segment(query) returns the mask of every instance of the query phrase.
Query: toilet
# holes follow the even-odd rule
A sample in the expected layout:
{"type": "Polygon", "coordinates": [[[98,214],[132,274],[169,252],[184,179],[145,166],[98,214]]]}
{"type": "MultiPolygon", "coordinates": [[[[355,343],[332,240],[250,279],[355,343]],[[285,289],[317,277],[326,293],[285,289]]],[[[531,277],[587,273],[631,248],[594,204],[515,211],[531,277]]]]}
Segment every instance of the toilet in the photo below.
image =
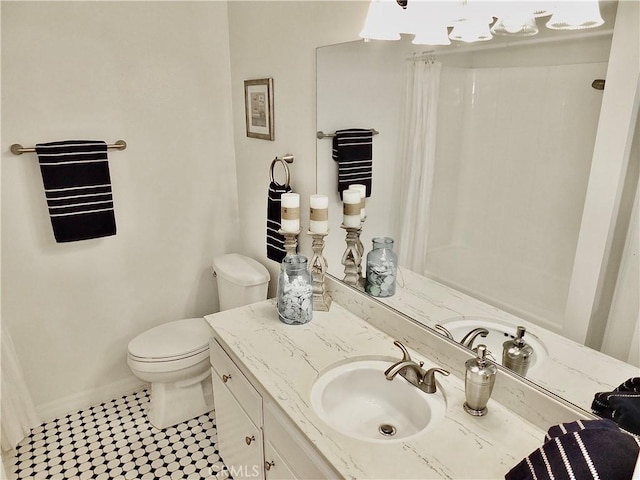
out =
{"type": "MultiPolygon", "coordinates": [[[[210,328],[203,317],[172,321],[152,328],[133,338],[128,345],[127,363],[135,376],[151,384],[151,397],[147,418],[155,428],[164,429],[213,410],[213,397],[209,353],[210,328]]],[[[227,254],[214,258],[213,266],[217,279],[220,310],[227,310],[266,299],[270,272],[261,264],[250,258],[237,254],[227,254]]]]}

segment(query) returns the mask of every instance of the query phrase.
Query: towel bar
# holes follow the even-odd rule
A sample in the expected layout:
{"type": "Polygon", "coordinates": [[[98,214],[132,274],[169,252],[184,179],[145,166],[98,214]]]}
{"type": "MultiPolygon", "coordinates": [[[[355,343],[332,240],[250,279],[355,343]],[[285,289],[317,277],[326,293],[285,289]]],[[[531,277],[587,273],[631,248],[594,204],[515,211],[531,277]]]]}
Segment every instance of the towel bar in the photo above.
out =
{"type": "MultiPolygon", "coordinates": [[[[317,139],[319,139],[335,137],[336,133],[325,133],[322,131],[317,131],[316,135],[317,139]]],[[[376,135],[380,133],[376,130],[371,128],[372,135],[376,135]]]]}
{"type": "MultiPolygon", "coordinates": [[[[10,148],[11,152],[16,155],[20,155],[24,153],[36,152],[35,147],[24,147],[19,144],[13,144],[10,148]]],[[[113,144],[108,144],[107,147],[109,149],[115,149],[122,150],[126,149],[127,145],[124,140],[118,140],[113,144]]]]}

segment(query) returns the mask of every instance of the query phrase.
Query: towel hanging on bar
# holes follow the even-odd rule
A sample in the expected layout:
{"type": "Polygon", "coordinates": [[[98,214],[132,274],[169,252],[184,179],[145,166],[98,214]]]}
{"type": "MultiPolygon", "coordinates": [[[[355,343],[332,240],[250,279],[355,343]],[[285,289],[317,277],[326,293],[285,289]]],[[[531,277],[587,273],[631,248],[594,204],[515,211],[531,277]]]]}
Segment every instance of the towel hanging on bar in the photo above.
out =
{"type": "Polygon", "coordinates": [[[284,245],[285,241],[285,237],[279,232],[281,228],[281,197],[283,193],[291,192],[291,188],[289,184],[281,185],[274,181],[270,181],[268,189],[267,210],[266,243],[267,258],[275,261],[281,263],[286,255],[286,251],[284,245]]]}
{"type": "Polygon", "coordinates": [[[55,238],[58,243],[76,241],[115,235],[116,228],[106,142],[89,140],[69,140],[63,141],[37,144],[35,148],[38,156],[49,213],[55,238]]]}
{"type": "Polygon", "coordinates": [[[338,191],[342,199],[342,192],[347,189],[353,184],[364,184],[366,187],[366,197],[371,197],[372,179],[372,157],[373,131],[370,129],[346,129],[344,130],[337,130],[332,140],[333,144],[332,157],[338,164],[338,191]]]}

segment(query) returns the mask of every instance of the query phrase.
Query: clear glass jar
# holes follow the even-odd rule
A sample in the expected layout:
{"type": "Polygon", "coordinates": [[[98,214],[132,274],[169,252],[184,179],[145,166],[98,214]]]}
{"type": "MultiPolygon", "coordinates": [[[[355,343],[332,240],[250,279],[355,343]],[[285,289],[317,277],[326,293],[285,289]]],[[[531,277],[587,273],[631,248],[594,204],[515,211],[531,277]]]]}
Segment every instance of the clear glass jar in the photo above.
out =
{"type": "Polygon", "coordinates": [[[283,260],[281,264],[281,270],[279,276],[277,290],[277,306],[279,318],[282,322],[290,325],[307,323],[312,320],[313,306],[313,291],[312,276],[308,269],[308,261],[306,257],[299,255],[287,255],[283,260]]]}
{"type": "Polygon", "coordinates": [[[366,265],[366,292],[375,297],[388,297],[395,294],[396,287],[397,265],[397,256],[393,249],[394,240],[389,237],[376,237],[372,239],[373,249],[367,254],[366,265]]]}

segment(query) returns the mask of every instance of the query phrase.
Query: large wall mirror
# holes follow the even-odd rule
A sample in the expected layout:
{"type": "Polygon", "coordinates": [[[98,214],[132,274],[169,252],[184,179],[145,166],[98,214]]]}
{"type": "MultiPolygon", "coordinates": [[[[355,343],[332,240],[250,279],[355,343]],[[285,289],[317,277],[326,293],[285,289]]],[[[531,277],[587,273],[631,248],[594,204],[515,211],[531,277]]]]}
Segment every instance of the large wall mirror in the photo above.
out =
{"type": "MultiPolygon", "coordinates": [[[[515,323],[525,323],[531,343],[538,348],[538,364],[526,374],[527,378],[588,411],[594,394],[615,387],[631,376],[640,376],[638,308],[638,179],[639,173],[637,63],[626,71],[618,66],[628,60],[611,56],[630,54],[616,44],[639,34],[616,20],[617,2],[600,2],[605,26],[584,32],[542,32],[534,38],[495,38],[489,42],[433,47],[412,45],[410,37],[394,42],[356,41],[317,49],[317,128],[326,134],[349,128],[375,129],[379,133],[373,137],[373,180],[361,237],[367,255],[375,236],[391,236],[401,259],[395,295],[378,299],[430,328],[443,323],[455,338],[476,326],[515,329],[515,323]],[[597,169],[608,168],[601,152],[609,142],[624,143],[611,161],[620,171],[614,187],[598,184],[604,176],[597,169]],[[594,258],[593,247],[605,233],[604,259],[594,258]],[[608,216],[600,213],[609,204],[614,206],[608,216]],[[616,103],[629,106],[629,111],[616,110],[616,103]],[[576,313],[589,303],[588,315],[576,313]],[[594,285],[591,295],[588,278],[592,276],[594,285]]],[[[331,136],[317,139],[317,192],[330,195],[330,230],[325,249],[330,274],[341,280],[345,276],[341,260],[346,247],[341,221],[342,204],[337,189],[337,165],[332,159],[331,136]]],[[[488,336],[484,341],[498,350],[505,339],[488,336]]],[[[501,351],[491,351],[500,362],[501,351]]]]}

